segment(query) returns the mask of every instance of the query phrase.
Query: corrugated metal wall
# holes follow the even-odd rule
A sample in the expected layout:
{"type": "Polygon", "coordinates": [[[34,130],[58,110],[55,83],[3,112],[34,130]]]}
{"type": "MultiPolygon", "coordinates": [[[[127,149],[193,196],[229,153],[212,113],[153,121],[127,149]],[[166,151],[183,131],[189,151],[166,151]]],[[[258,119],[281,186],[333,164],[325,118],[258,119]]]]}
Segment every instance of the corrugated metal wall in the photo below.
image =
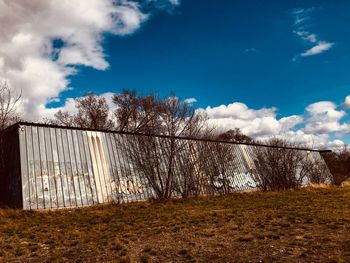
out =
{"type": "MultiPolygon", "coordinates": [[[[67,129],[35,125],[20,125],[19,131],[21,175],[24,209],[36,209],[86,206],[114,201],[119,202],[128,202],[147,199],[155,197],[156,193],[145,175],[134,166],[133,158],[127,151],[131,139],[141,139],[148,136],[67,129]]],[[[254,166],[254,162],[251,158],[253,146],[183,139],[177,139],[177,151],[181,151],[174,160],[174,172],[175,178],[173,196],[181,196],[184,180],[189,179],[184,176],[190,172],[196,175],[201,180],[200,195],[210,194],[213,189],[219,193],[240,190],[250,190],[256,187],[250,173],[254,166]],[[202,158],[202,164],[192,165],[192,170],[185,165],[187,161],[196,162],[197,158],[202,158]],[[210,174],[216,174],[215,180],[211,180],[211,186],[207,188],[210,174]],[[224,164],[225,170],[220,172],[221,167],[220,162],[224,164]]],[[[170,138],[154,137],[152,143],[155,143],[160,159],[171,142],[170,138]]],[[[304,152],[312,158],[321,158],[318,152],[304,152]]],[[[147,154],[147,149],[140,149],[140,154],[147,154]]],[[[162,167],[154,167],[154,169],[165,169],[166,165],[162,167]]],[[[161,160],[160,165],[164,164],[168,160],[161,160]]],[[[148,162],[152,162],[151,156],[148,162]]]]}

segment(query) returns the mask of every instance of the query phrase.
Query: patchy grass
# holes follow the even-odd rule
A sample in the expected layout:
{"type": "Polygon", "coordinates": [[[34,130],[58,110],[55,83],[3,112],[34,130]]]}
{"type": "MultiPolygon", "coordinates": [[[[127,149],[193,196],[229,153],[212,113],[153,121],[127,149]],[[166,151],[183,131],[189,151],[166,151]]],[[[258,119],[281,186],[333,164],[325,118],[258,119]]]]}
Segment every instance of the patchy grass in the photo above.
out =
{"type": "Polygon", "coordinates": [[[141,203],[101,206],[71,210],[41,211],[26,211],[0,210],[0,261],[43,262],[207,262],[350,262],[350,188],[329,188],[319,189],[309,188],[300,190],[280,192],[234,194],[225,196],[187,200],[176,200],[165,203],[141,203]]]}

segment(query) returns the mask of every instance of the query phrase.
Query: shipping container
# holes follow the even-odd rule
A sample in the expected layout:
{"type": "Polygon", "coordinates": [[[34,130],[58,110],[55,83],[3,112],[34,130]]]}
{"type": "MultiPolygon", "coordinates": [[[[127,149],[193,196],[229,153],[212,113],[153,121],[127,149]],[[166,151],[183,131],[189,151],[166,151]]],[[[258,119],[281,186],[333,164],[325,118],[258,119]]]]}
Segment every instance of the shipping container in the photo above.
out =
{"type": "MultiPolygon", "coordinates": [[[[245,191],[254,190],[258,187],[252,175],[255,169],[254,152],[255,147],[271,147],[257,144],[224,142],[189,138],[162,136],[83,129],[41,124],[20,122],[3,131],[0,140],[1,157],[0,174],[0,202],[7,207],[29,209],[44,209],[80,207],[113,202],[129,202],[140,201],[159,197],[166,189],[171,197],[180,197],[188,195],[199,195],[220,194],[235,191],[245,191]],[[164,180],[164,176],[172,176],[171,180],[164,180]],[[165,181],[170,186],[164,186],[165,181]]],[[[320,152],[316,150],[293,148],[292,151],[300,151],[309,159],[324,162],[320,152]]],[[[309,178],[303,178],[303,185],[310,183],[309,178]]]]}

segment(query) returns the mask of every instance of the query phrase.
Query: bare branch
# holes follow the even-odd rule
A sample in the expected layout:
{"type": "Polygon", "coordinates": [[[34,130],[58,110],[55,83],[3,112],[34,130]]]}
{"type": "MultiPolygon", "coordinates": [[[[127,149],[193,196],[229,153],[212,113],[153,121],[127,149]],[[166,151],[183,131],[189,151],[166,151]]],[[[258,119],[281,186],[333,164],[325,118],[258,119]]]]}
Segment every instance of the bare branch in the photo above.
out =
{"type": "Polygon", "coordinates": [[[49,121],[51,124],[62,125],[70,127],[76,127],[93,129],[104,130],[111,130],[115,127],[112,121],[109,117],[109,107],[105,98],[98,96],[94,93],[90,93],[84,97],[75,99],[77,111],[76,115],[68,112],[64,112],[60,110],[54,115],[54,119],[49,121]]]}
{"type": "Polygon", "coordinates": [[[20,93],[14,92],[9,86],[7,82],[4,82],[0,83],[0,129],[2,130],[15,123],[19,121],[20,119],[18,112],[17,111],[19,103],[20,105],[22,94],[20,93]]]}

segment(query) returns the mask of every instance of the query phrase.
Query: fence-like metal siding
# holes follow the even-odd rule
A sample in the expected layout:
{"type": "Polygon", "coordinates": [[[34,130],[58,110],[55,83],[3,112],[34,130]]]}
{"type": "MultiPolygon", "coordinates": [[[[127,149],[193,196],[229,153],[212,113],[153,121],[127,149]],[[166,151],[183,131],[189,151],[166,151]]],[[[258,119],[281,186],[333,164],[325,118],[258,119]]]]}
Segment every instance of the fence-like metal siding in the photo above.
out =
{"type": "MultiPolygon", "coordinates": [[[[19,134],[21,173],[23,204],[23,209],[37,209],[86,206],[114,201],[119,202],[128,202],[148,199],[155,196],[155,192],[142,172],[135,168],[125,152],[128,139],[143,135],[124,134],[68,129],[30,125],[21,125],[19,129],[19,134]]],[[[216,163],[227,160],[225,174],[220,174],[212,185],[218,192],[255,189],[256,185],[251,175],[254,164],[252,157],[252,151],[255,146],[202,141],[186,139],[182,139],[177,142],[181,147],[180,155],[174,160],[175,178],[175,185],[179,186],[172,196],[180,196],[184,186],[180,181],[186,180],[183,169],[185,163],[189,161],[197,163],[200,153],[211,152],[216,147],[225,147],[225,154],[221,156],[212,155],[205,162],[205,166],[194,165],[193,171],[184,171],[195,173],[201,185],[199,190],[201,195],[208,194],[208,177],[205,172],[213,173],[218,172],[212,170],[216,163]],[[229,182],[224,185],[223,180],[229,182]]],[[[171,142],[169,138],[155,137],[155,141],[160,160],[158,169],[165,169],[168,161],[162,157],[171,142]]],[[[311,152],[303,151],[312,158],[322,158],[318,152],[311,152]]],[[[146,154],[140,149],[139,154],[146,154]]]]}

